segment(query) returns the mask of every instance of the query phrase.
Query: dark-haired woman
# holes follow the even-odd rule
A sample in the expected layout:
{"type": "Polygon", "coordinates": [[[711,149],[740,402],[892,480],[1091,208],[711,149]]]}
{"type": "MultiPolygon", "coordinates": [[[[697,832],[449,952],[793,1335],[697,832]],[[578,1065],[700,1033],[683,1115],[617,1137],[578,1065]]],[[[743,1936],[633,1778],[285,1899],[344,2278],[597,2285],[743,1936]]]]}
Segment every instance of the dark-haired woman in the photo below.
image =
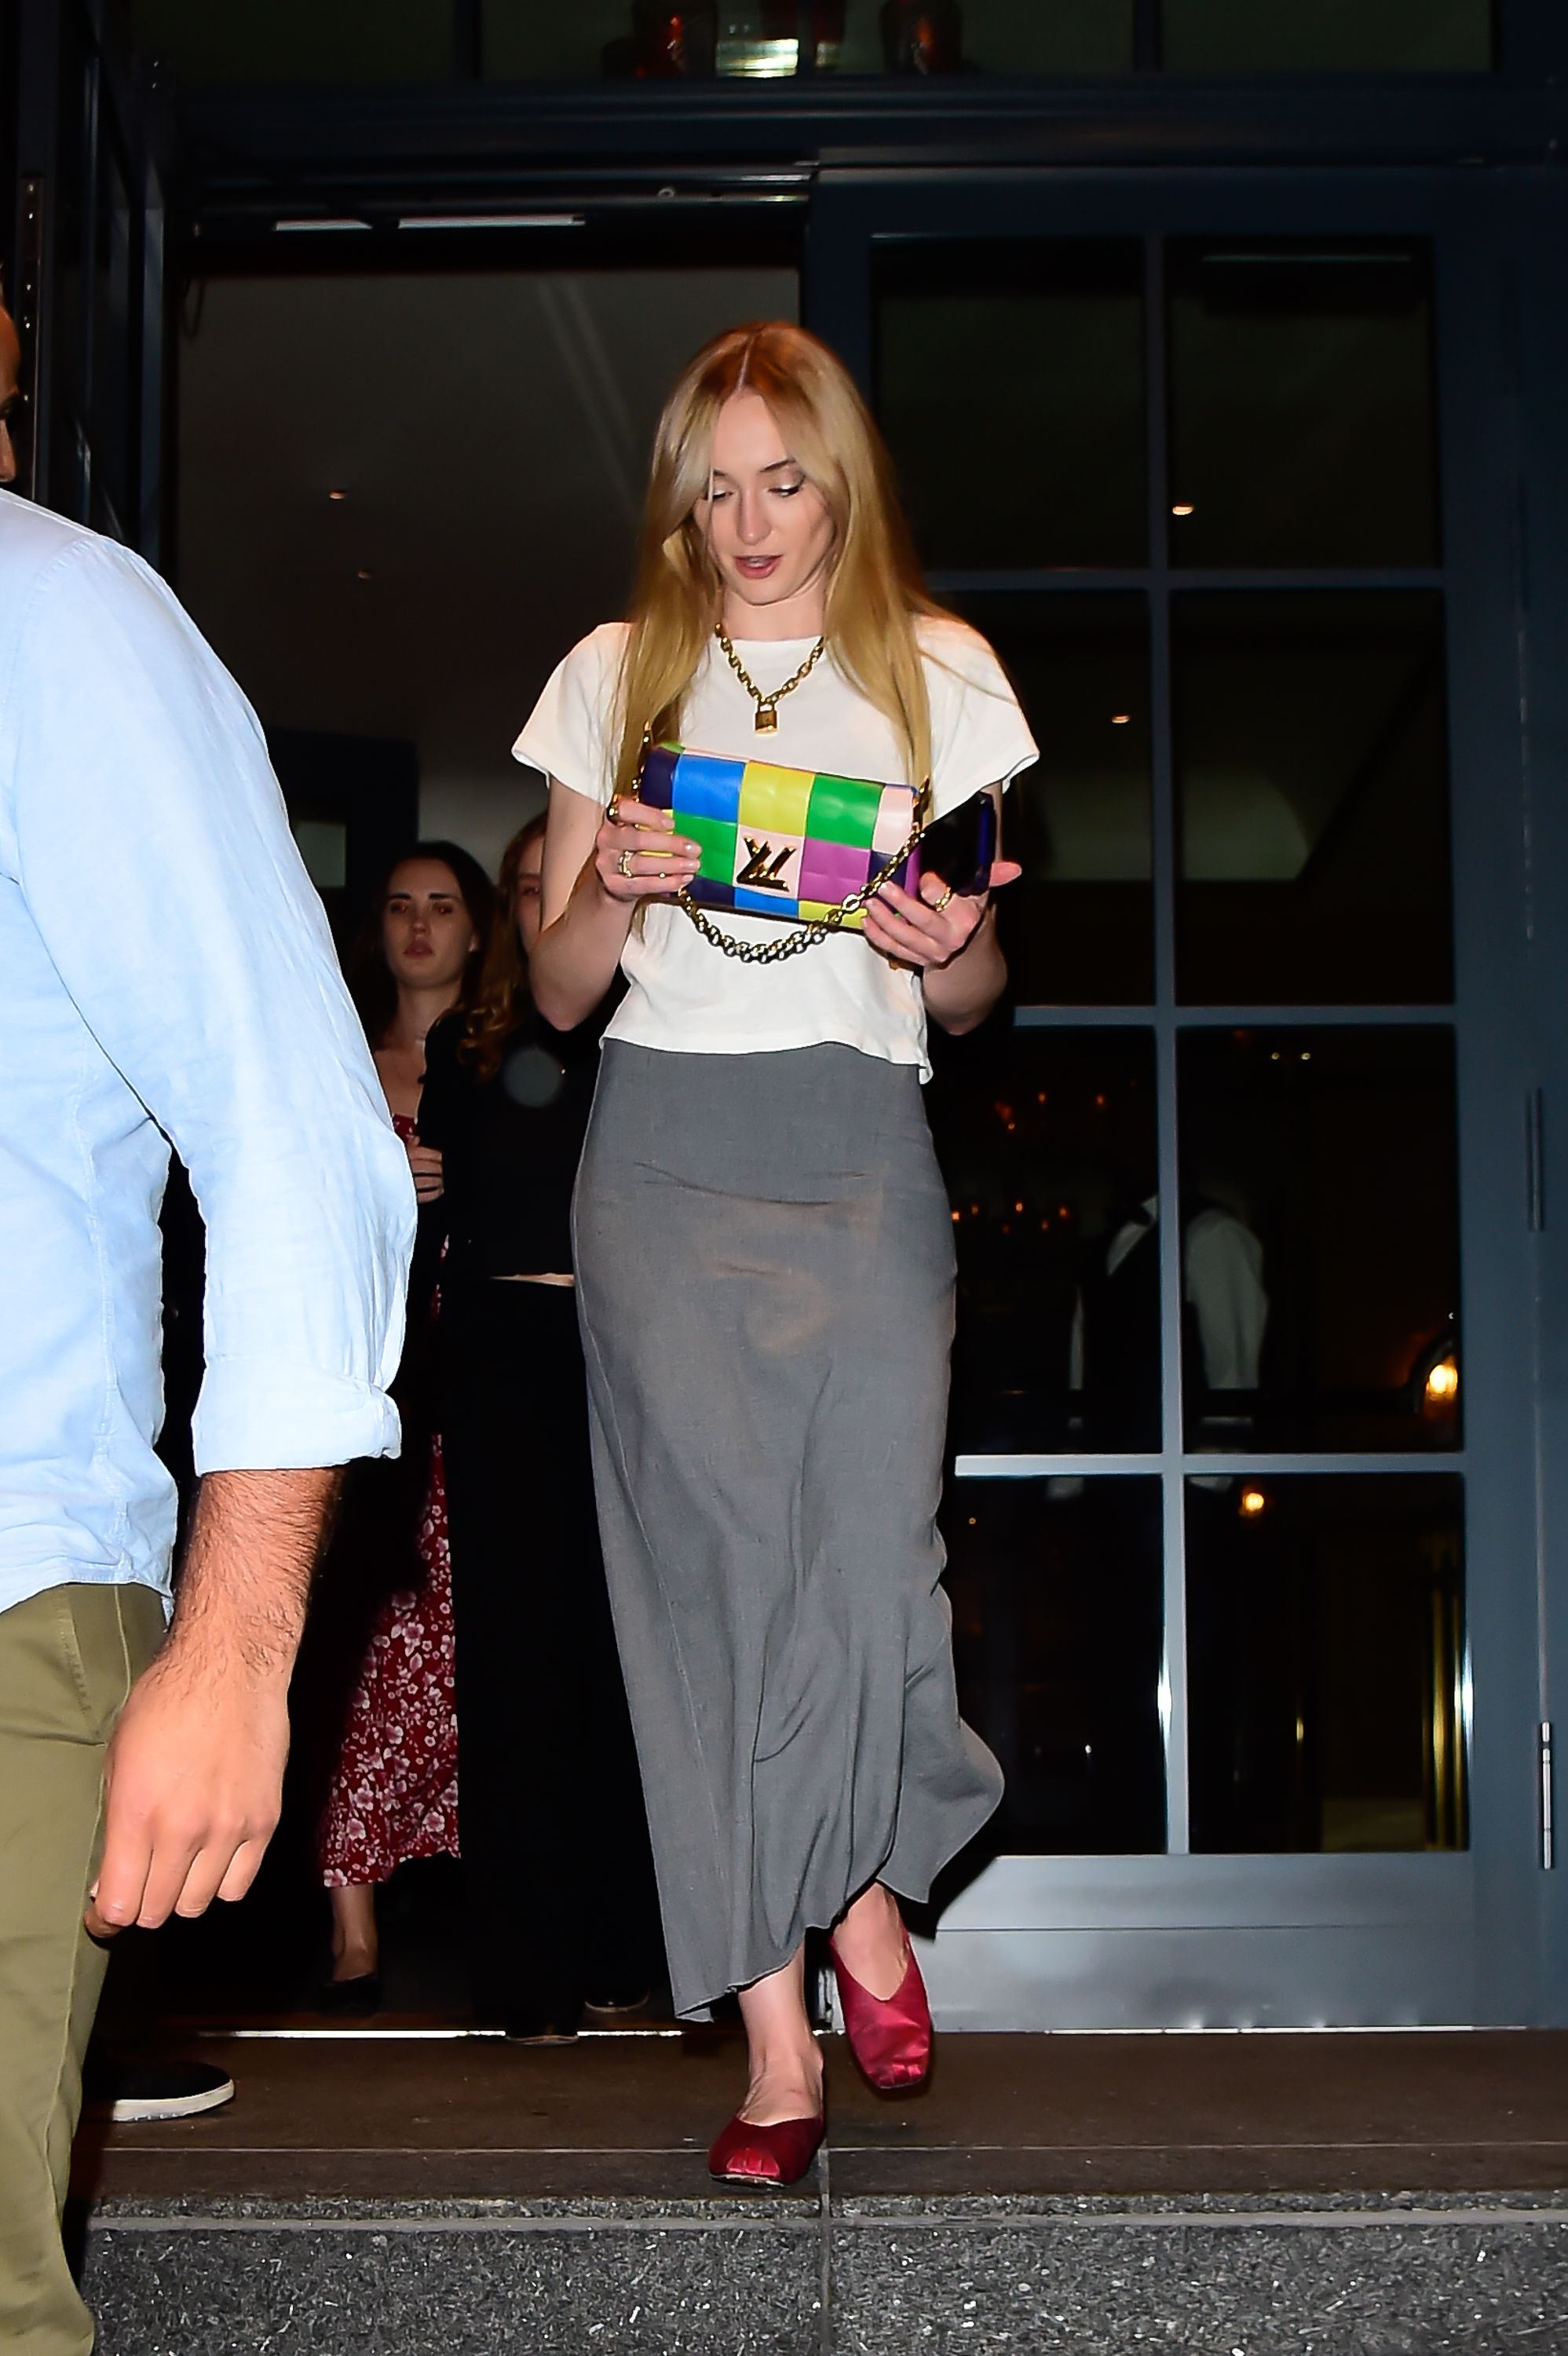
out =
{"type": "Polygon", "coordinates": [[[656,1905],[644,1808],[599,1547],[569,1226],[571,1198],[593,1092],[601,1021],[562,1036],[538,1017],[528,993],[526,958],[539,930],[542,818],[515,838],[503,860],[499,913],[482,980],[465,1013],[443,1022],[430,1036],[421,1136],[443,1155],[449,1253],[443,1273],[442,1413],[452,1559],[464,1857],[471,1930],[471,1980],[477,2016],[528,2041],[562,2041],[575,2035],[584,2011],[634,2008],[661,1972],[656,1905]]]}
{"type": "Polygon", "coordinates": [[[334,1634],[363,1639],[367,1612],[373,1615],[346,1718],[319,1836],[319,1866],[333,1908],[331,2002],[347,2009],[372,2009],[379,1997],[375,1888],[409,1859],[458,1852],[457,1771],[452,1603],[441,1441],[433,1416],[431,1353],[443,1218],[442,1159],[419,1130],[427,1033],[444,1012],[466,1001],[481,970],[490,929],[494,893],[479,864],[453,843],[420,842],[390,869],[349,959],[349,979],[397,1130],[408,1152],[421,1213],[411,1280],[409,1339],[395,1390],[404,1427],[400,1461],[359,1470],[325,1573],[334,1634]]]}

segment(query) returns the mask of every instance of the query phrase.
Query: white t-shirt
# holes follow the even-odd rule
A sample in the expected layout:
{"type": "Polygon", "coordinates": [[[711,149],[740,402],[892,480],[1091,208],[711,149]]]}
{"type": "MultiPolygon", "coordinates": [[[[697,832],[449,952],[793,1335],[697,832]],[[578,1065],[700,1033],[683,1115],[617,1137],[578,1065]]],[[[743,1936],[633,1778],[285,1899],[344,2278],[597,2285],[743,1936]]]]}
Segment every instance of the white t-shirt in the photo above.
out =
{"type": "MultiPolygon", "coordinates": [[[[720,1054],[781,1051],[832,1042],[928,1073],[923,993],[916,973],[896,969],[856,932],[833,935],[797,958],[770,966],[742,964],[707,943],[679,906],[654,900],[629,936],[622,962],[630,986],[605,1034],[656,1050],[720,1054]]],[[[892,723],[846,680],[828,656],[778,707],[777,733],[757,735],[754,703],[712,642],[683,703],[680,738],[694,749],[887,782],[906,782],[906,764],[892,723]]],[[[943,817],[989,784],[1006,784],[1039,756],[1020,709],[989,645],[962,623],[923,619],[919,627],[931,708],[933,815],[943,817]]],[[[513,748],[516,757],[601,805],[608,800],[618,744],[617,693],[628,624],[603,624],[578,644],[558,667],[513,748]]],[[[800,667],[815,640],[735,641],[744,667],[766,694],[800,667]]],[[[776,939],[778,921],[725,912],[716,921],[735,938],[776,939]]]]}

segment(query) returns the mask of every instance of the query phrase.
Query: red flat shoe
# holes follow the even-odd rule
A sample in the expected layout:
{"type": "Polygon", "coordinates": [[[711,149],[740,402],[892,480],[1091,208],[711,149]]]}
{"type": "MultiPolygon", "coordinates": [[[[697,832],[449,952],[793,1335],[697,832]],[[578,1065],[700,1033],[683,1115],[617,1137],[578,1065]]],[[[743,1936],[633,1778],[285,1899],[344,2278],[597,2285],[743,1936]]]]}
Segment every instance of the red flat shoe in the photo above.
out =
{"type": "Polygon", "coordinates": [[[905,1974],[892,1997],[876,1998],[849,1973],[832,1942],[828,1943],[840,1998],[847,2037],[856,2060],[870,2084],[881,2091],[902,2091],[917,2087],[928,2074],[932,2058],[933,2027],[925,1988],[912,1947],[909,1948],[905,1974]]]}
{"type": "Polygon", "coordinates": [[[776,2190],[799,2182],[808,2170],[826,2133],[825,2112],[814,2117],[790,2120],[767,2126],[749,2123],[737,2115],[731,2119],[711,2147],[709,2156],[709,2173],[720,2182],[752,2189],[776,2190]]]}

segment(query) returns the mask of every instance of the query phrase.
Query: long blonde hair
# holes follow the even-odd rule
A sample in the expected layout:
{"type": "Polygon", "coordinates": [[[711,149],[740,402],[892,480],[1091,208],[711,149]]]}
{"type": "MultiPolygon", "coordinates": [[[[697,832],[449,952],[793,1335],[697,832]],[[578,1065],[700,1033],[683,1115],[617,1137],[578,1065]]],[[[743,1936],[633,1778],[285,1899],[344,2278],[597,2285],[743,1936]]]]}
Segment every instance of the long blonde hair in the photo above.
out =
{"type": "Polygon", "coordinates": [[[828,506],[835,530],[824,625],[829,655],[844,677],[891,722],[902,744],[911,784],[927,777],[931,762],[930,710],[915,623],[943,614],[924,590],[881,437],[846,368],[823,343],[792,323],[764,322],[737,327],[716,337],[688,362],[664,408],[656,442],[620,694],[615,791],[631,790],[646,734],[659,739],[678,730],[680,702],[699,668],[721,610],[721,580],[694,510],[709,490],[714,430],[720,406],[738,391],[757,392],[773,414],[788,449],[828,506]]]}

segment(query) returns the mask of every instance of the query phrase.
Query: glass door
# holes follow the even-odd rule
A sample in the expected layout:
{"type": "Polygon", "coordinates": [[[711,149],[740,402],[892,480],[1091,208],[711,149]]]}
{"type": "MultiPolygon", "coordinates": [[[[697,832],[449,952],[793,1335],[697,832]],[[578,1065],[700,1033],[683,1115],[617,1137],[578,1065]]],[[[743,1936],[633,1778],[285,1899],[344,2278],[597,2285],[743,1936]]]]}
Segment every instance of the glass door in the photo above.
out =
{"type": "Polygon", "coordinates": [[[1507,358],[1488,264],[1495,227],[1441,182],[1240,176],[971,181],[914,190],[849,173],[816,197],[807,315],[859,367],[889,439],[933,590],[992,639],[1018,683],[1043,757],[1009,799],[1010,844],[1026,871],[1004,904],[1013,1002],[978,1035],[946,1046],[929,1101],[952,1198],[962,1289],[946,1515],[956,1647],[965,1711],[1004,1760],[1008,1794],[986,1851],[960,1862],[929,1960],[934,1992],[951,2025],[1023,2028],[1438,2022],[1529,2018],[1539,1844],[1524,1078],[1509,1019],[1524,926],[1511,860],[1521,809],[1506,455],[1507,358]]]}
{"type": "Polygon", "coordinates": [[[12,29],[16,54],[14,88],[0,93],[0,108],[14,105],[15,189],[12,305],[23,345],[23,421],[18,437],[19,490],[157,561],[161,536],[164,315],[162,189],[151,137],[149,91],[135,80],[114,39],[112,15],[93,0],[17,0],[12,29]]]}

